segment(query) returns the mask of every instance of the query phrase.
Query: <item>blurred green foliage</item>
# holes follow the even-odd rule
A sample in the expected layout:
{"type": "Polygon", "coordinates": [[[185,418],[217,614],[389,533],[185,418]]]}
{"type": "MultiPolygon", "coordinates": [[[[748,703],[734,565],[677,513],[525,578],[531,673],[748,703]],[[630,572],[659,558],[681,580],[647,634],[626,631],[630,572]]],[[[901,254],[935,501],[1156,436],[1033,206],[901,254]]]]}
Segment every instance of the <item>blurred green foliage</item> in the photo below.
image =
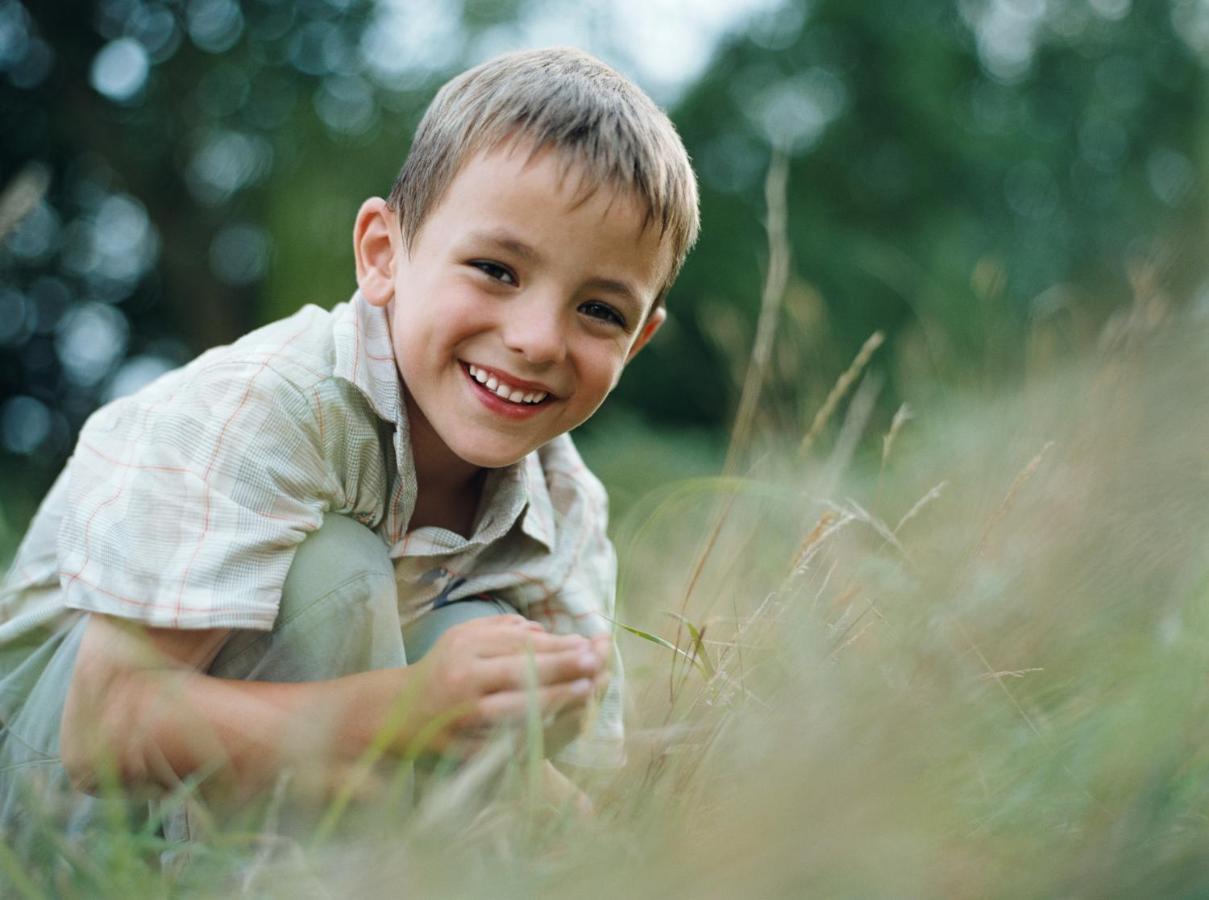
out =
{"type": "MultiPolygon", "coordinates": [[[[856,347],[876,327],[892,338],[876,364],[888,378],[880,414],[887,418],[903,395],[949,385],[998,381],[1092,341],[1111,314],[1138,302],[1170,304],[1206,296],[1206,63],[1209,58],[1209,13],[1195,0],[1073,0],[1060,4],[1034,0],[797,0],[754,2],[731,22],[700,74],[681,84],[647,84],[666,102],[697,165],[702,185],[703,236],[670,300],[672,323],[634,365],[595,428],[636,416],[659,426],[724,434],[735,406],[757,313],[766,251],[762,182],[774,146],[790,156],[789,235],[794,261],[758,427],[799,433],[856,347]]],[[[68,453],[77,429],[94,407],[210,347],[310,302],[330,307],[352,291],[350,225],[362,198],[387,191],[425,104],[445,77],[493,53],[530,43],[570,16],[586,23],[583,43],[644,81],[640,36],[604,4],[494,2],[377,4],[361,0],[108,0],[35,4],[0,0],[0,186],[47,184],[44,197],[0,243],[0,478],[8,527],[18,530],[68,453]]]]}

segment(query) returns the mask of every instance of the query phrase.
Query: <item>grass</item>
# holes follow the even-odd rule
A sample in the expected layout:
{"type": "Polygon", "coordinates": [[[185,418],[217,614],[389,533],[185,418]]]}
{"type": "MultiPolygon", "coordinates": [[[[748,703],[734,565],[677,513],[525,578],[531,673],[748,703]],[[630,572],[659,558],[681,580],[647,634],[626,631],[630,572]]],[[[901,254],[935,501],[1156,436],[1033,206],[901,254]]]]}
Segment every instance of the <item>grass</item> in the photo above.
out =
{"type": "Polygon", "coordinates": [[[923,410],[897,426],[891,454],[883,460],[884,435],[866,435],[869,462],[837,470],[820,439],[816,463],[799,461],[793,435],[743,476],[666,484],[632,505],[616,529],[624,566],[618,638],[628,659],[630,742],[626,767],[587,779],[599,813],[588,822],[533,800],[531,755],[514,753],[448,778],[418,809],[361,800],[321,842],[263,835],[268,807],[222,828],[166,876],[158,871],[154,838],[116,825],[57,870],[0,850],[0,872],[16,896],[199,895],[338,896],[666,896],[1194,896],[1209,891],[1203,848],[1209,836],[1209,523],[1209,405],[1197,400],[1209,382],[1209,332],[1180,321],[1125,349],[1090,358],[1006,396],[923,410]]]}
{"type": "MultiPolygon", "coordinates": [[[[726,449],[625,424],[594,430],[582,449],[615,498],[615,536],[622,565],[617,636],[627,660],[629,756],[624,768],[583,775],[598,812],[588,819],[539,799],[540,730],[531,715],[518,745],[496,744],[468,766],[435,779],[416,806],[403,800],[406,768],[386,766],[390,791],[346,791],[304,819],[276,792],[229,821],[209,824],[206,838],[161,867],[162,838],[117,816],[84,846],[52,827],[42,829],[30,854],[0,843],[0,894],[23,897],[254,896],[583,896],[1088,897],[1209,895],[1209,554],[1209,323],[1173,313],[1117,319],[1102,346],[1071,362],[1039,369],[1005,392],[974,391],[939,402],[928,385],[878,433],[871,425],[877,381],[867,371],[883,338],[875,334],[797,433],[774,433],[757,425],[761,382],[771,353],[779,289],[765,289],[761,327],[736,432],[726,449]]],[[[774,228],[770,285],[786,275],[774,228]]]]}

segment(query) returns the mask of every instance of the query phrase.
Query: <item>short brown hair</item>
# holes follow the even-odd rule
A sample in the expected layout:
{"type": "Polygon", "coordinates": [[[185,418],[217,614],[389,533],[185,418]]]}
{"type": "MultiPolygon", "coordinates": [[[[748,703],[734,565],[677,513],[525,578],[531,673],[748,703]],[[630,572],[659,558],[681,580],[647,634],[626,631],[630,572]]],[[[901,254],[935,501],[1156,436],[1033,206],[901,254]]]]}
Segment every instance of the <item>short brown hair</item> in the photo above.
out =
{"type": "Polygon", "coordinates": [[[605,186],[632,192],[646,207],[644,226],[657,225],[670,243],[673,265],[656,301],[661,303],[697,237],[699,226],[697,183],[686,151],[671,121],[640,88],[596,58],[575,49],[559,48],[510,53],[493,59],[452,78],[438,91],[419,124],[408,157],[392,188],[388,203],[398,213],[404,240],[409,247],[467,159],[514,141],[530,141],[534,152],[552,147],[583,168],[584,187],[590,192],[605,186]]]}

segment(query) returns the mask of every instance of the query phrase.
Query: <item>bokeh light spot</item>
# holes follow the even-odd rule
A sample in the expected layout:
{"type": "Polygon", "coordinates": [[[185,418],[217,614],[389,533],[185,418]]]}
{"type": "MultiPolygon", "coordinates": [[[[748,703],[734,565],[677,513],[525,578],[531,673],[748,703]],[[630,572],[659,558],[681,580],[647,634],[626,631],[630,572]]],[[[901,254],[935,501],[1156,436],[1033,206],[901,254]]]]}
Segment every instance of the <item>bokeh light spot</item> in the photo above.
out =
{"type": "Polygon", "coordinates": [[[149,59],[146,51],[140,43],[130,38],[120,38],[105,45],[93,60],[90,76],[92,86],[101,94],[116,102],[126,102],[135,97],[143,87],[149,74],[149,59]]]}
{"type": "Polygon", "coordinates": [[[7,238],[5,245],[15,256],[34,263],[44,261],[58,249],[61,223],[57,213],[47,202],[41,201],[23,218],[18,226],[7,238]]]}
{"type": "Polygon", "coordinates": [[[187,9],[186,16],[186,27],[193,43],[204,51],[217,54],[230,49],[238,40],[243,31],[244,21],[240,7],[232,0],[192,0],[187,9]]]}
{"type": "Polygon", "coordinates": [[[47,42],[34,38],[26,43],[24,55],[14,64],[9,67],[8,77],[17,88],[32,89],[43,82],[52,69],[54,58],[54,54],[47,42]]]}
{"type": "Polygon", "coordinates": [[[363,79],[336,76],[325,79],[314,100],[316,112],[327,127],[334,132],[351,135],[360,134],[368,130],[375,121],[376,108],[372,91],[363,79]]]}
{"type": "Polygon", "coordinates": [[[52,423],[52,416],[46,405],[32,397],[21,395],[8,399],[0,409],[0,437],[6,450],[15,454],[28,455],[36,452],[50,434],[52,423]]]}
{"type": "Polygon", "coordinates": [[[27,14],[23,7],[15,3],[0,3],[0,70],[4,70],[15,64],[25,56],[30,38],[27,14]]]}
{"type": "Polygon", "coordinates": [[[131,13],[128,20],[130,32],[140,42],[154,62],[161,63],[171,58],[181,42],[181,32],[177,25],[177,19],[170,10],[159,4],[148,3],[137,6],[131,13]]]}
{"type": "Polygon", "coordinates": [[[73,381],[84,386],[95,385],[105,378],[125,353],[128,337],[128,324],[120,311],[111,306],[93,301],[77,307],[62,322],[56,332],[55,348],[63,368],[73,381]]]}
{"type": "Polygon", "coordinates": [[[1195,171],[1189,159],[1181,153],[1167,148],[1161,148],[1154,151],[1147,160],[1147,174],[1152,190],[1161,201],[1170,206],[1179,206],[1193,194],[1196,184],[1195,171]]]}
{"type": "Polygon", "coordinates": [[[272,146],[262,137],[220,129],[209,134],[191,160],[186,171],[187,184],[200,202],[216,205],[225,201],[236,192],[267,175],[272,166],[272,146]]]}
{"type": "Polygon", "coordinates": [[[0,345],[10,346],[21,343],[29,334],[30,304],[26,297],[18,291],[8,287],[0,289],[0,345]]]}
{"type": "Polygon", "coordinates": [[[1131,11],[1132,0],[1089,0],[1090,5],[1096,14],[1107,20],[1116,21],[1125,17],[1131,11]]]}
{"type": "Polygon", "coordinates": [[[830,122],[842,113],[847,101],[847,91],[839,77],[825,69],[814,67],[799,75],[773,84],[756,96],[752,109],[756,122],[772,144],[788,152],[800,153],[808,149],[817,142],[830,122]]]}
{"type": "Polygon", "coordinates": [[[242,223],[225,227],[215,237],[210,246],[210,266],[219,279],[234,286],[243,286],[259,280],[266,270],[269,254],[270,244],[268,236],[263,229],[251,224],[242,223]]]}
{"type": "Polygon", "coordinates": [[[144,354],[129,359],[118,368],[106,386],[104,393],[104,401],[108,402],[135,392],[176,367],[173,362],[163,357],[151,354],[144,354]]]}

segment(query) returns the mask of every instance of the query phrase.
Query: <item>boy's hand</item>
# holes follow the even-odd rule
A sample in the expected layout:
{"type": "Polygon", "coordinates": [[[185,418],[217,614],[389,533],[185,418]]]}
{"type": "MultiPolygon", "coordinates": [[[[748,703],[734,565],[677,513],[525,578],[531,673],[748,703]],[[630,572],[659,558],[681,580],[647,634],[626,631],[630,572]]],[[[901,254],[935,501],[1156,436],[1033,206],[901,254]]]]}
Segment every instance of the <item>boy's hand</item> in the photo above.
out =
{"type": "Polygon", "coordinates": [[[554,635],[519,615],[483,617],[456,625],[443,634],[424,658],[414,666],[414,721],[432,724],[411,733],[430,737],[433,749],[473,751],[496,726],[525,720],[530,705],[529,684],[536,680],[538,705],[544,717],[578,712],[595,689],[605,681],[610,642],[608,635],[592,640],[579,635],[554,635]]]}

